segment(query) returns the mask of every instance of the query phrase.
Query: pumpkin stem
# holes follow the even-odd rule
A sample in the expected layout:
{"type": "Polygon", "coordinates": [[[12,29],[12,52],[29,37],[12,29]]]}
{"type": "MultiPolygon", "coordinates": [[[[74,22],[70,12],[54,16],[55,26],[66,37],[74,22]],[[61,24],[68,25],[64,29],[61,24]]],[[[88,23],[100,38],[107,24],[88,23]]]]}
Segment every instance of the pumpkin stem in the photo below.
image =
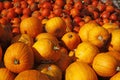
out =
{"type": "Polygon", "coordinates": [[[74,37],[70,34],[70,35],[67,36],[70,38],[74,37]]]}
{"type": "Polygon", "coordinates": [[[98,35],[98,40],[102,41],[103,39],[104,38],[100,35],[99,37],[98,35]]]}
{"type": "Polygon", "coordinates": [[[120,67],[119,65],[116,69],[116,71],[120,71],[120,67]]]}
{"type": "Polygon", "coordinates": [[[54,46],[53,49],[55,50],[59,50],[60,48],[56,46],[54,46]]]}
{"type": "Polygon", "coordinates": [[[20,64],[19,60],[17,59],[15,59],[14,62],[15,65],[20,64]]]}

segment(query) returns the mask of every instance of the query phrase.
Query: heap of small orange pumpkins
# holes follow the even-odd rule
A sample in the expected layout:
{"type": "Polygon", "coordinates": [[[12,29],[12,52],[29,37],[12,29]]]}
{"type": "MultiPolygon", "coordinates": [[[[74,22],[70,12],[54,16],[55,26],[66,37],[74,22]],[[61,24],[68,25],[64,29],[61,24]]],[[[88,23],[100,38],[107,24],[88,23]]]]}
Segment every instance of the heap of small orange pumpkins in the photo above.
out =
{"type": "Polygon", "coordinates": [[[119,80],[120,78],[120,20],[120,10],[116,7],[114,5],[111,0],[106,0],[106,3],[104,3],[99,0],[6,0],[0,3],[0,80],[119,80]]]}

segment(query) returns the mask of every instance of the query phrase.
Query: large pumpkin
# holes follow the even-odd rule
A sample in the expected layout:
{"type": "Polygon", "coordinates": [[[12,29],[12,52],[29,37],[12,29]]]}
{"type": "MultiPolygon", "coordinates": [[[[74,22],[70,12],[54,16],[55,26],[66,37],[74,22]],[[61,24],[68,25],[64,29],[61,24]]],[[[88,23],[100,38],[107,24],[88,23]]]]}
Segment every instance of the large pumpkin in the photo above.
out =
{"type": "Polygon", "coordinates": [[[15,74],[10,71],[6,68],[0,68],[0,80],[14,80],[15,76],[15,74]]]}
{"type": "Polygon", "coordinates": [[[14,80],[50,80],[47,75],[43,74],[36,70],[26,70],[22,72],[17,75],[14,80]]]}
{"type": "Polygon", "coordinates": [[[5,67],[9,69],[11,71],[15,73],[18,73],[28,69],[31,69],[33,67],[34,61],[34,55],[31,47],[30,47],[26,44],[21,42],[17,42],[12,44],[7,48],[7,49],[4,55],[4,61],[5,67]]]}
{"type": "Polygon", "coordinates": [[[99,76],[105,77],[109,77],[112,76],[117,72],[118,64],[117,60],[112,56],[110,54],[104,53],[100,53],[96,55],[93,61],[92,68],[93,66],[93,68],[99,76]]]}
{"type": "Polygon", "coordinates": [[[94,71],[88,64],[83,62],[76,61],[74,62],[68,66],[68,68],[66,70],[65,76],[65,80],[98,80],[96,73],[94,71]]]}

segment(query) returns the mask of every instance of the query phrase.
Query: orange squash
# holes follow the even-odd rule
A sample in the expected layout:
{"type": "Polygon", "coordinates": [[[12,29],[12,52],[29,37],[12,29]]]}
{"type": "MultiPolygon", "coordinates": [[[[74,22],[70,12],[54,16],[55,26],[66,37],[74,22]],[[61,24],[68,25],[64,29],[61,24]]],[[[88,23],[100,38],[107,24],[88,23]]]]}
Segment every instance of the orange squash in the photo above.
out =
{"type": "Polygon", "coordinates": [[[12,72],[10,71],[6,68],[0,68],[0,80],[15,80],[13,79],[17,76],[12,72]]]}
{"type": "Polygon", "coordinates": [[[62,71],[57,65],[53,64],[40,64],[37,68],[38,71],[44,74],[48,75],[50,80],[62,80],[62,71]]]}
{"type": "Polygon", "coordinates": [[[5,67],[9,69],[11,71],[15,73],[19,73],[25,70],[27,70],[33,68],[34,62],[34,54],[31,47],[30,47],[26,44],[21,42],[17,42],[12,44],[7,48],[7,49],[4,55],[4,61],[5,67]]]}
{"type": "Polygon", "coordinates": [[[26,70],[21,72],[16,76],[14,80],[50,80],[47,75],[43,74],[36,70],[32,69],[33,70],[26,70]]]}
{"type": "Polygon", "coordinates": [[[99,76],[105,77],[109,77],[112,76],[117,72],[118,64],[117,60],[112,56],[108,54],[104,53],[100,53],[96,55],[93,61],[92,68],[93,66],[93,68],[99,76]]]}
{"type": "Polygon", "coordinates": [[[72,63],[67,67],[65,75],[65,80],[98,80],[97,76],[93,69],[86,63],[77,61],[76,61],[72,63]]]}

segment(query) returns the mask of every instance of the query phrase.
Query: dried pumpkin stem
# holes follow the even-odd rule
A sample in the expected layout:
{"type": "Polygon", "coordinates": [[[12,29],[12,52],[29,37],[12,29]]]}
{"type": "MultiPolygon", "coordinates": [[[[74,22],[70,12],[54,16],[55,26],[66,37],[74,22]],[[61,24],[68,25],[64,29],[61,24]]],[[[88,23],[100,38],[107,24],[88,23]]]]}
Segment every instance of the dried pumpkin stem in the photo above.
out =
{"type": "Polygon", "coordinates": [[[54,46],[53,49],[55,50],[59,50],[60,48],[56,46],[54,46]]]}
{"type": "Polygon", "coordinates": [[[15,59],[14,62],[15,66],[16,65],[20,63],[18,59],[15,59]]]}
{"type": "Polygon", "coordinates": [[[116,71],[120,71],[120,67],[119,65],[116,69],[116,71]]]}
{"type": "Polygon", "coordinates": [[[98,35],[98,40],[102,41],[103,39],[104,38],[100,35],[99,37],[98,35]]]}

